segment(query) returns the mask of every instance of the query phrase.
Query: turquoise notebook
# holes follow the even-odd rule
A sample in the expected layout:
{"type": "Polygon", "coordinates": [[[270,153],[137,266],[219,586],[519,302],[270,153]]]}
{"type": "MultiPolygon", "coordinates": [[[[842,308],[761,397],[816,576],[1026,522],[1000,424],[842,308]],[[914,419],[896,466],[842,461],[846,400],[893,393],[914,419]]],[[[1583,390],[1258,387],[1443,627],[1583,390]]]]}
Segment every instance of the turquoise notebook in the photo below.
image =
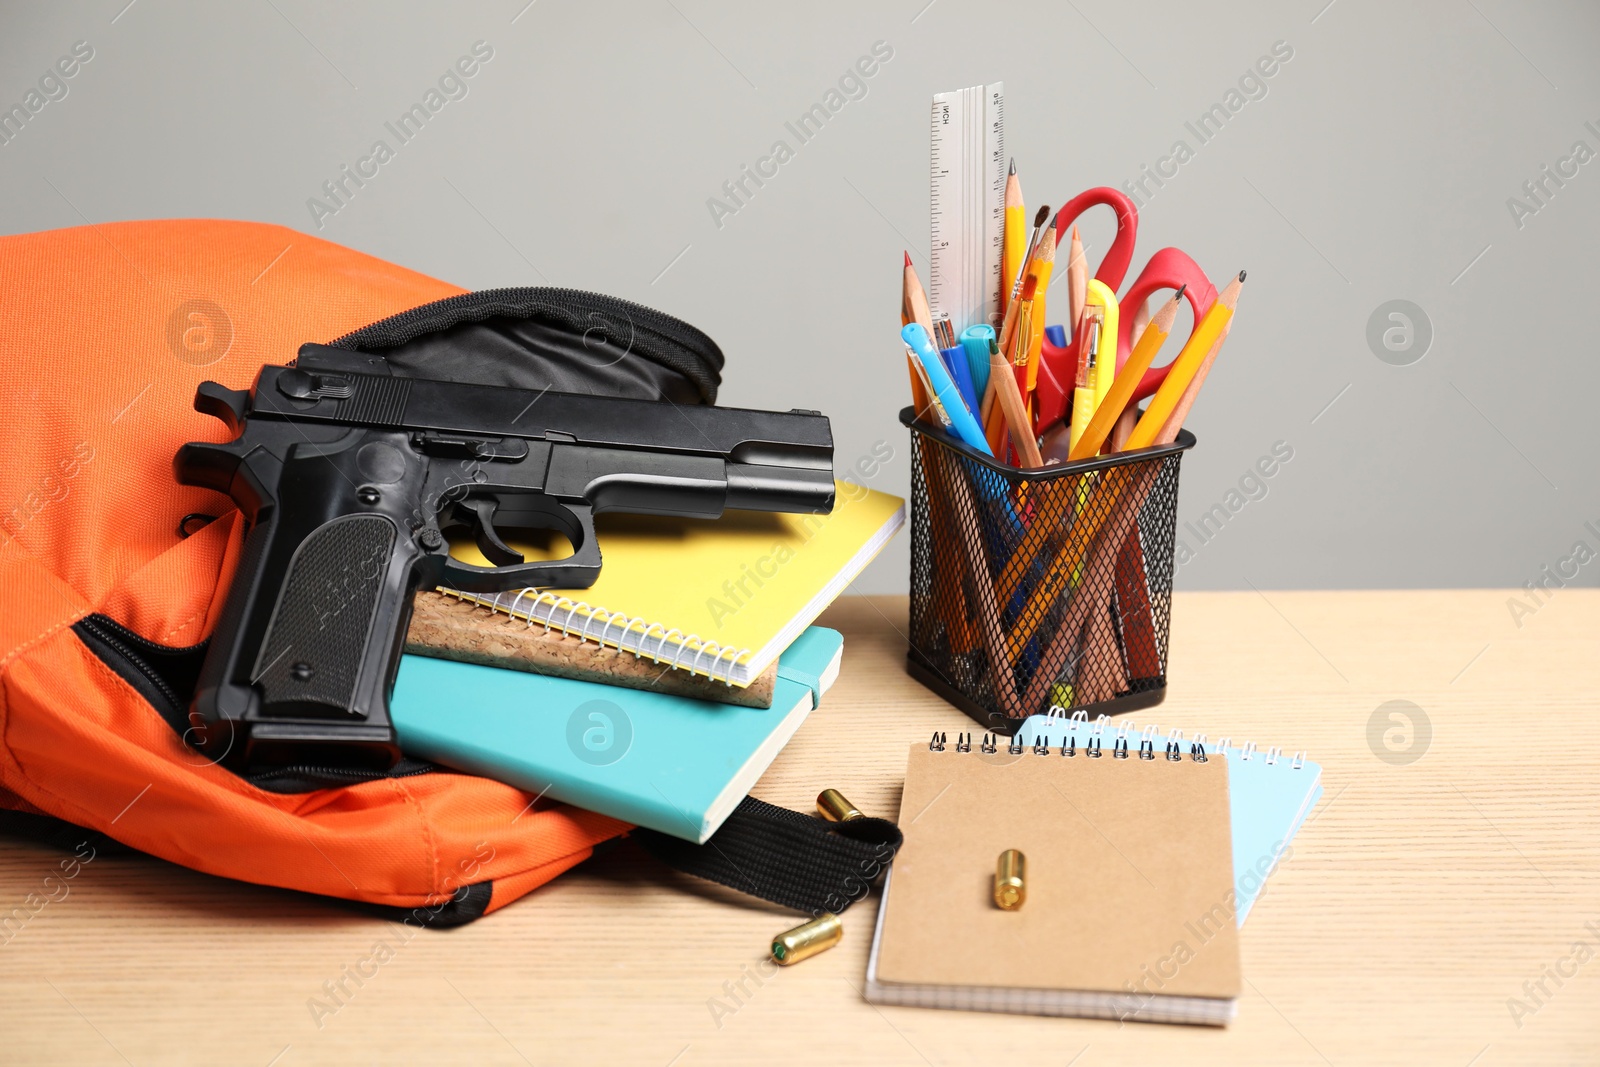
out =
{"type": "Polygon", "coordinates": [[[403,656],[389,709],[405,754],[501,781],[625,821],[701,844],[711,836],[747,793],[838,676],[843,640],[837,631],[810,626],[780,656],[772,708],[759,709],[412,655],[403,656]]]}
{"type": "MultiPolygon", "coordinates": [[[[1228,761],[1236,921],[1241,926],[1266,881],[1321,794],[1320,765],[1305,761],[1302,754],[1286,759],[1275,749],[1264,752],[1249,743],[1238,749],[1222,738],[1217,746],[1204,745],[1209,755],[1223,749],[1228,761]]],[[[1168,742],[1177,740],[1186,756],[1191,742],[1204,742],[1204,734],[1185,742],[1177,730],[1165,735],[1154,725],[1140,726],[1102,716],[1091,724],[1084,712],[1075,712],[1069,720],[1042,714],[1029,717],[1016,734],[1018,740],[1031,744],[1042,735],[1046,744],[1057,748],[1071,736],[1079,749],[1096,739],[1109,757],[1123,740],[1132,758],[1138,758],[1142,741],[1149,740],[1155,757],[1164,759],[1168,742]]]]}

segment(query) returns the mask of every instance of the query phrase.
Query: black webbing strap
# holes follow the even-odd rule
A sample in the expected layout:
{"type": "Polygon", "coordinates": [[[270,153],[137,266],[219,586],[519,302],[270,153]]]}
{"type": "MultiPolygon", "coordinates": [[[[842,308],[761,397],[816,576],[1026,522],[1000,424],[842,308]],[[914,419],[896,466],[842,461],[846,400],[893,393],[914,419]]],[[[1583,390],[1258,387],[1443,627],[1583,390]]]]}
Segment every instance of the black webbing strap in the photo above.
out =
{"type": "Polygon", "coordinates": [[[640,827],[629,834],[660,861],[678,870],[811,915],[842,911],[867,893],[870,886],[892,860],[903,839],[897,825],[884,819],[864,818],[835,823],[746,797],[711,838],[703,846],[640,827]]]}

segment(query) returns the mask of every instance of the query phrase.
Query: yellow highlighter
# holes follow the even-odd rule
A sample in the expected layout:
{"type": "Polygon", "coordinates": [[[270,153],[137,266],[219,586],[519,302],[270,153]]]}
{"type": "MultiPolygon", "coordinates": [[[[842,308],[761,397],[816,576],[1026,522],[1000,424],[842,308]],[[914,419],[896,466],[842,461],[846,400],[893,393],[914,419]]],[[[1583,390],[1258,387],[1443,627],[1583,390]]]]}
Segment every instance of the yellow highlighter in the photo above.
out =
{"type": "Polygon", "coordinates": [[[1069,426],[1069,442],[1071,450],[1075,451],[1090,422],[1096,407],[1096,385],[1098,377],[1099,356],[1103,327],[1104,307],[1086,304],[1078,329],[1082,336],[1077,345],[1078,353],[1075,384],[1069,426]]]}
{"type": "Polygon", "coordinates": [[[1108,339],[1109,343],[1101,343],[1108,357],[1096,362],[1096,374],[1092,382],[1094,390],[1096,407],[1104,401],[1111,388],[1117,370],[1115,356],[1116,340],[1119,336],[1119,303],[1113,291],[1098,279],[1090,279],[1087,284],[1085,307],[1103,307],[1100,330],[1102,338],[1108,339]]]}

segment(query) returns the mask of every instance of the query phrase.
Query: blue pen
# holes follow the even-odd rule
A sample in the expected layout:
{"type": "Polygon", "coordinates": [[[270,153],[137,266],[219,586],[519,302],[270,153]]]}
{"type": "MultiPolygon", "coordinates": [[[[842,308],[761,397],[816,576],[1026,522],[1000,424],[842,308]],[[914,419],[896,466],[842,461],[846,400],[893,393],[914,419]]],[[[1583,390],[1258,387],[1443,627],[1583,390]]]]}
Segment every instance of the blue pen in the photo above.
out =
{"type": "Polygon", "coordinates": [[[923,326],[917,323],[911,323],[903,328],[901,336],[923,367],[935,394],[951,420],[951,428],[965,444],[987,456],[993,456],[976,418],[961,397],[960,393],[923,326]]]}
{"type": "MultiPolygon", "coordinates": [[[[996,560],[1008,559],[1017,550],[1026,531],[1009,497],[1010,485],[1003,476],[976,463],[961,463],[965,476],[971,479],[980,499],[978,519],[989,553],[988,561],[973,561],[976,566],[988,568],[996,560]]],[[[914,323],[902,329],[902,339],[926,371],[924,376],[933,387],[932,391],[949,413],[951,429],[969,445],[986,456],[993,456],[974,413],[977,403],[970,409],[951,395],[959,392],[952,375],[946,369],[923,327],[914,323]]],[[[985,371],[984,384],[973,389],[975,399],[986,388],[990,341],[995,336],[991,327],[984,325],[962,331],[962,350],[972,359],[976,347],[971,341],[982,340],[982,364],[985,371]]],[[[1037,669],[1039,638],[1036,634],[1022,655],[1030,669],[1037,669]]],[[[1008,617],[1021,608],[1026,596],[1020,591],[1011,604],[1002,606],[1008,617]]]]}
{"type": "MultiPolygon", "coordinates": [[[[924,371],[922,377],[938,403],[932,406],[949,408],[949,419],[940,419],[947,429],[987,456],[993,457],[986,440],[980,448],[975,442],[983,438],[981,426],[975,416],[976,402],[971,409],[960,403],[953,405],[943,403],[945,395],[938,388],[929,364],[942,367],[942,358],[935,357],[926,330],[915,323],[902,329],[902,340],[916,359],[915,365],[924,371]],[[957,429],[956,420],[966,415],[969,423],[966,433],[957,429]],[[923,340],[920,345],[914,340],[917,336],[923,340]]],[[[970,462],[965,465],[969,476],[983,501],[997,508],[1006,528],[1015,539],[1026,531],[1008,499],[1010,485],[1004,477],[970,462]]],[[[993,333],[992,328],[985,325],[970,328],[962,334],[985,337],[984,356],[986,367],[988,358],[988,339],[993,333]]],[[[980,389],[975,387],[972,395],[976,401],[982,396],[980,389]]],[[[960,392],[952,376],[946,373],[956,393],[960,392]]],[[[997,543],[990,546],[999,549],[997,543]]]]}
{"type": "Polygon", "coordinates": [[[977,413],[979,405],[978,396],[975,394],[964,349],[960,346],[940,349],[940,356],[969,411],[977,413]]]}
{"type": "Polygon", "coordinates": [[[995,333],[992,327],[986,324],[968,327],[960,334],[960,343],[965,352],[974,396],[981,399],[987,390],[990,370],[989,342],[995,339],[995,333]]]}

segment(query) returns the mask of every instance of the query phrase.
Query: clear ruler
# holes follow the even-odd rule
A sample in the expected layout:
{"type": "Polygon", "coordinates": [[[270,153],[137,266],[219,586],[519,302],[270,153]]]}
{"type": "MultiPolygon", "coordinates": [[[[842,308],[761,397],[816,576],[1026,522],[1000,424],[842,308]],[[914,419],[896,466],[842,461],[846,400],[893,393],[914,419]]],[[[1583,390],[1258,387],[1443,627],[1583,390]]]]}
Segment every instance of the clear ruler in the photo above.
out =
{"type": "Polygon", "coordinates": [[[999,327],[999,295],[1004,219],[1005,174],[1003,82],[937,94],[933,97],[930,128],[931,152],[931,263],[929,293],[931,311],[948,313],[957,333],[970,326],[987,323],[999,327]]]}

